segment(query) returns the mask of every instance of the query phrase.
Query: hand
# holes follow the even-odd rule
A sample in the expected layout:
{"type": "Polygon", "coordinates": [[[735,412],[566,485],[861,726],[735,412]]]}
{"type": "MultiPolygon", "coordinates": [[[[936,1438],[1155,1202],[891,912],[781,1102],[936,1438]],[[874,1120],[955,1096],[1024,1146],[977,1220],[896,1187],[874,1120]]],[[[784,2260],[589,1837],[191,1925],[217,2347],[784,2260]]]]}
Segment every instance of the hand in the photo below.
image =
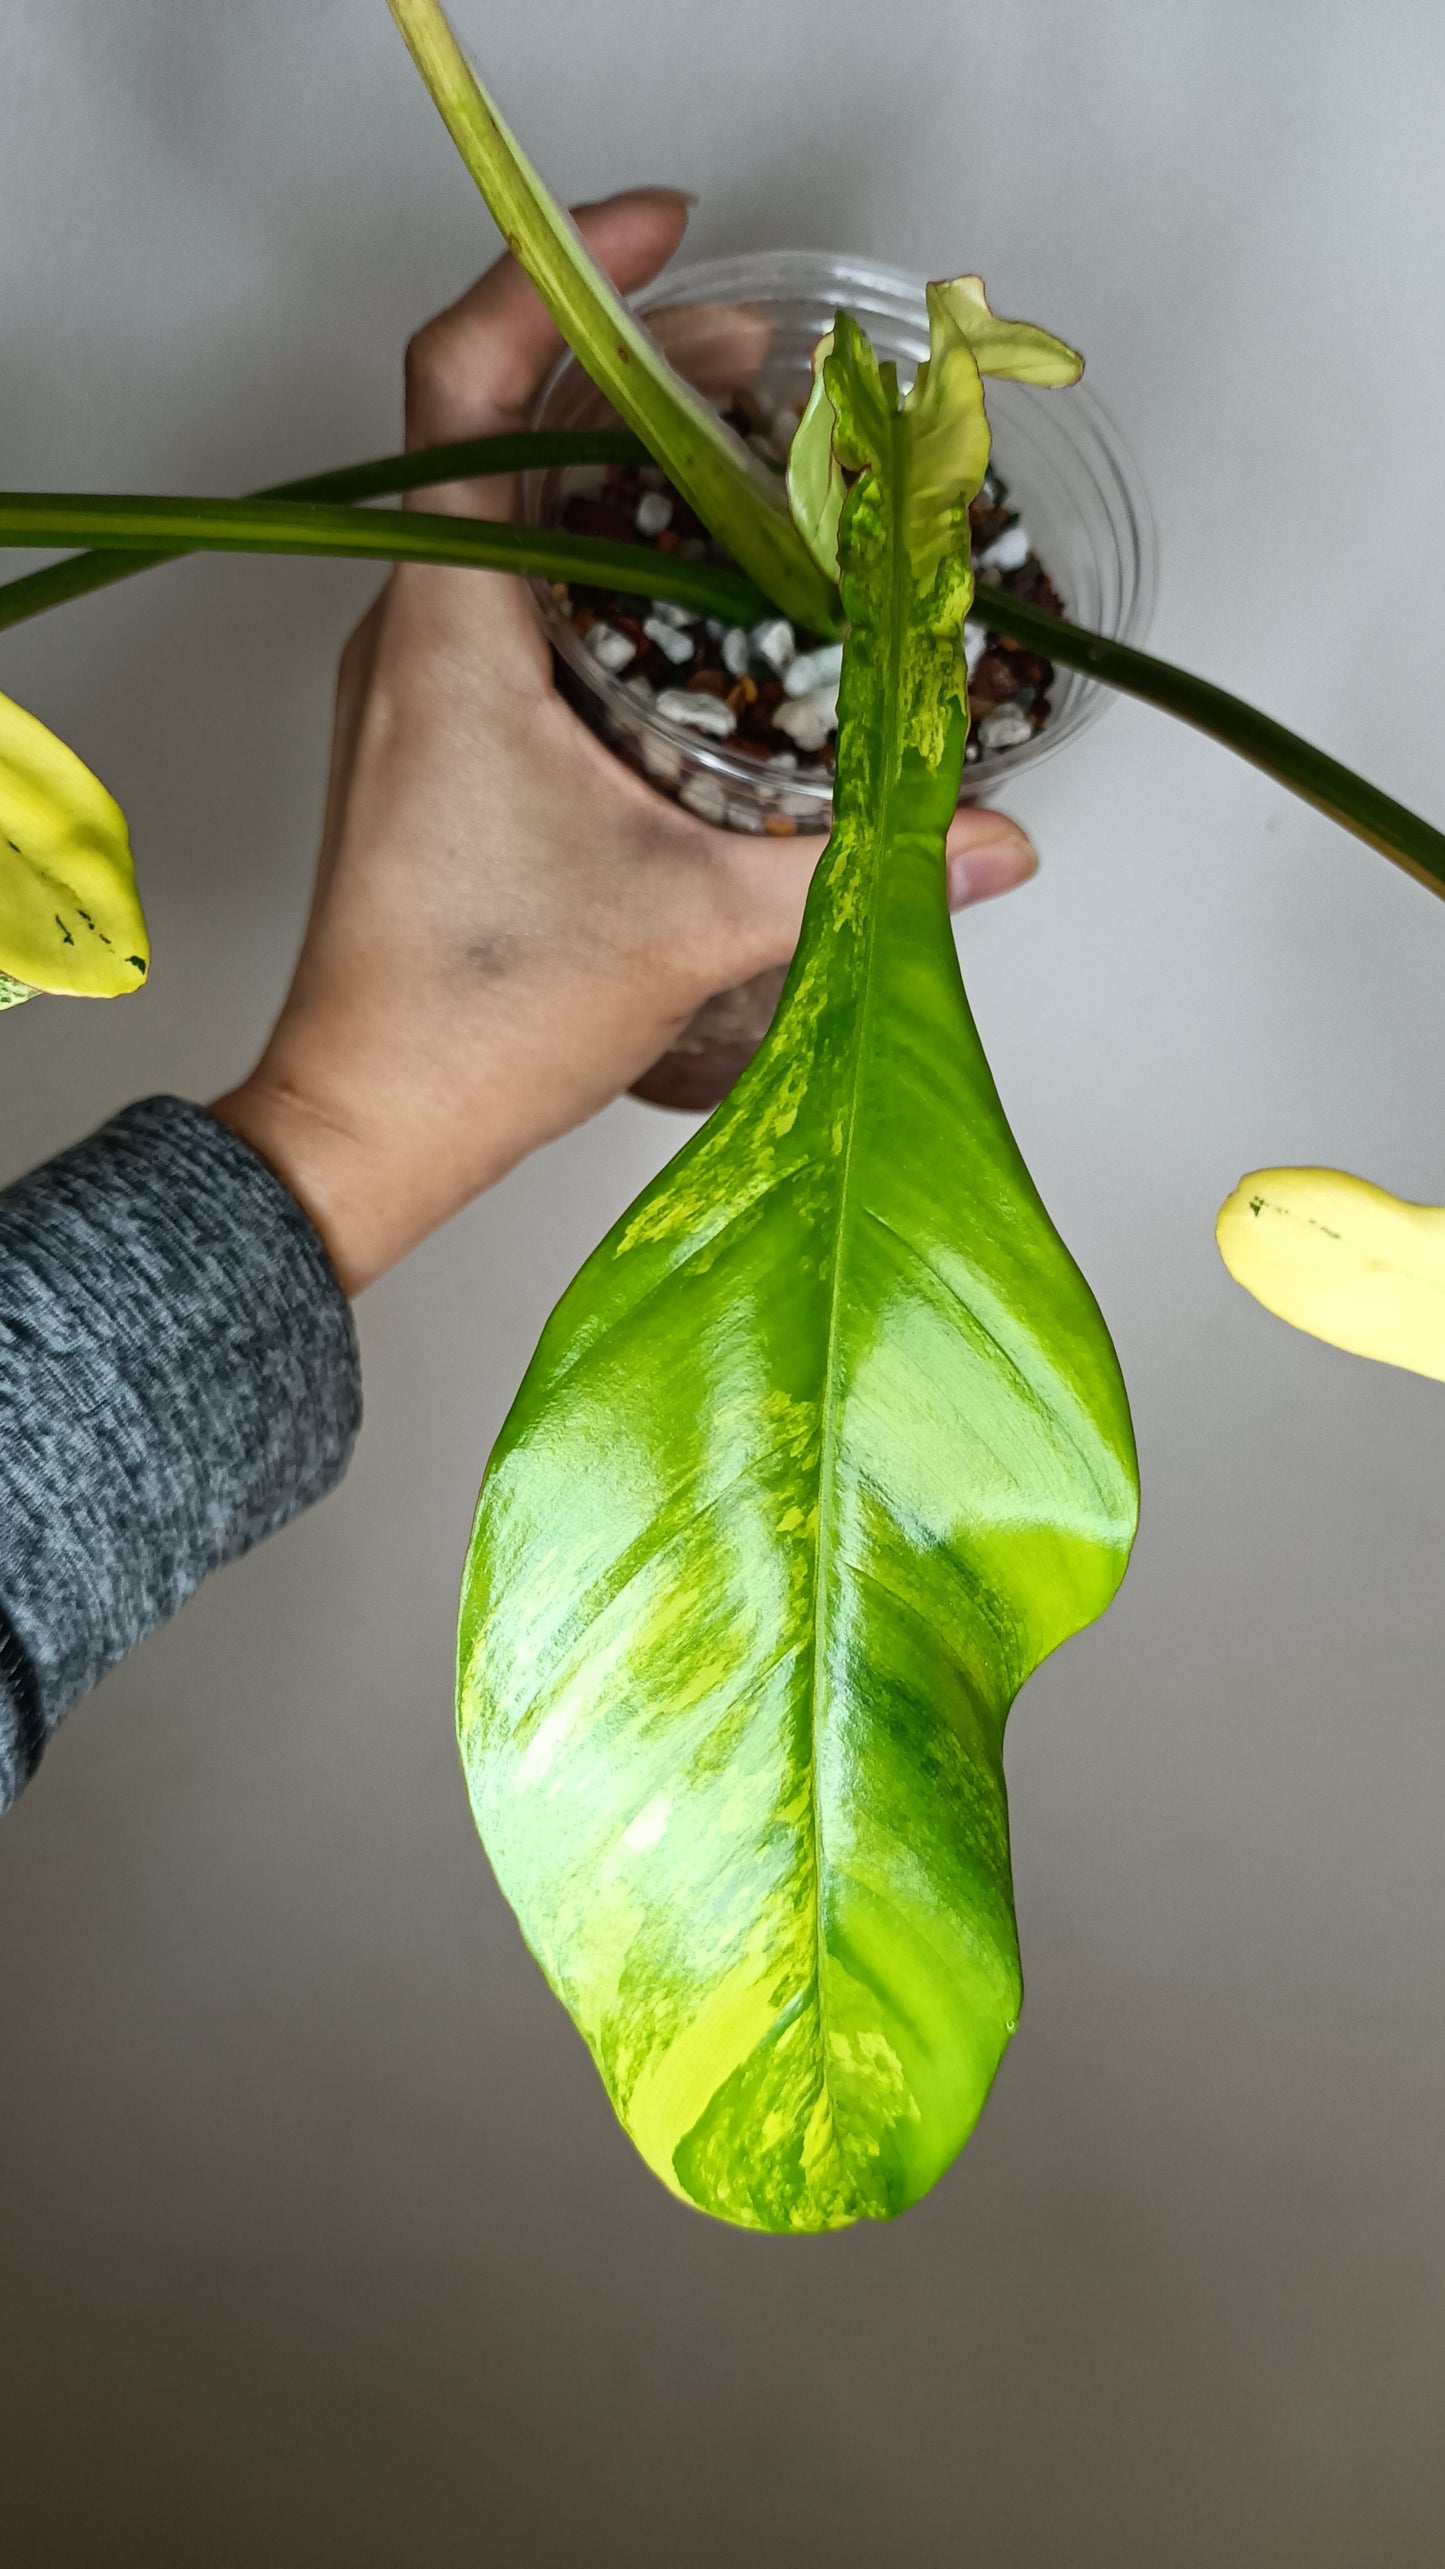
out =
{"type": "MultiPolygon", "coordinates": [[[[329,798],[311,914],[293,985],[258,1067],[212,1110],[270,1163],[315,1221],[344,1289],[353,1295],[527,1153],[598,1111],[666,1050],[706,997],[785,960],[793,949],[821,840],[757,838],[715,830],[661,797],[612,755],[559,698],[532,603],[516,577],[464,568],[399,565],[341,657],[329,798]]],[[[560,341],[530,285],[506,258],[412,341],[407,360],[407,444],[428,445],[522,427],[560,341]]],[[[674,251],[686,223],[685,200],[671,191],[646,188],[580,211],[589,243],[625,292],[642,285],[674,251]]],[[[1010,888],[1035,869],[1028,839],[1000,814],[961,812],[949,839],[954,906],[1010,888]]],[[[513,491],[494,479],[422,495],[422,504],[477,516],[511,514],[513,491]]]]}

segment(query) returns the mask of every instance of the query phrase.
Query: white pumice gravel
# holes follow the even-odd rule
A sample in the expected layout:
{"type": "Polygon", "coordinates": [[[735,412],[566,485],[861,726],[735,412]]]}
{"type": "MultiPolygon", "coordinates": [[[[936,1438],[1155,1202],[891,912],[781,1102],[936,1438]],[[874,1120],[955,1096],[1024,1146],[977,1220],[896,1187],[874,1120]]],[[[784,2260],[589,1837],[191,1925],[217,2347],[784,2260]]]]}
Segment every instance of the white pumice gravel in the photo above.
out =
{"type": "Polygon", "coordinates": [[[843,644],[838,642],[822,646],[810,652],[798,654],[788,665],[783,680],[786,696],[801,697],[822,689],[831,688],[835,697],[842,670],[843,644]]]}
{"type": "Polygon", "coordinates": [[[643,632],[675,666],[681,666],[692,660],[695,653],[694,642],[688,634],[656,615],[649,615],[643,622],[643,632]]]}
{"type": "Polygon", "coordinates": [[[641,702],[652,703],[655,692],[652,685],[645,675],[639,673],[624,681],[625,691],[639,698],[641,702]]]}
{"type": "Polygon", "coordinates": [[[969,679],[973,677],[988,647],[988,633],[985,627],[970,620],[965,622],[963,630],[963,643],[966,672],[969,679]]]}
{"type": "Polygon", "coordinates": [[[643,731],[640,744],[644,767],[653,779],[664,786],[676,784],[683,771],[683,752],[675,746],[659,739],[649,731],[643,731]]]}
{"type": "Polygon", "coordinates": [[[1005,704],[994,709],[979,722],[977,738],[981,750],[991,753],[1022,746],[1032,738],[1033,731],[1027,715],[1011,705],[1005,704]]]}
{"type": "Polygon", "coordinates": [[[815,752],[823,748],[836,730],[838,721],[836,688],[816,690],[805,696],[785,701],[776,708],[773,717],[774,728],[783,731],[803,753],[815,752]]]}
{"type": "Polygon", "coordinates": [[[729,675],[739,679],[746,674],[752,653],[752,644],[748,631],[740,626],[725,628],[717,638],[724,666],[729,675]]]}
{"type": "Polygon", "coordinates": [[[978,556],[980,567],[1008,574],[1022,568],[1032,550],[1026,529],[1020,521],[997,536],[978,556]]]}
{"type": "Polygon", "coordinates": [[[673,501],[666,493],[659,491],[646,491],[638,502],[634,522],[638,532],[647,538],[662,533],[670,526],[673,514],[673,501]]]}
{"type": "Polygon", "coordinates": [[[585,646],[595,660],[606,670],[615,674],[626,668],[636,655],[636,645],[616,628],[600,620],[593,624],[585,636],[585,646]]]}
{"type": "Polygon", "coordinates": [[[781,797],[779,808],[783,816],[792,820],[802,827],[817,832],[826,830],[828,823],[828,796],[796,792],[781,797]]]}
{"type": "Polygon", "coordinates": [[[648,601],[651,614],[660,621],[680,630],[695,626],[700,621],[696,612],[678,603],[668,600],[653,598],[648,601]]]}
{"type": "Polygon", "coordinates": [[[799,763],[797,753],[791,750],[772,753],[765,762],[769,770],[787,772],[796,771],[799,763]]]}
{"type": "Polygon", "coordinates": [[[727,739],[736,730],[736,715],[723,698],[705,692],[669,688],[660,692],[656,700],[656,710],[660,716],[716,739],[727,739]]]}
{"type": "Polygon", "coordinates": [[[782,676],[797,655],[796,635],[790,622],[784,618],[765,619],[754,627],[749,637],[753,654],[782,676]]]}
{"type": "Polygon", "coordinates": [[[717,779],[707,775],[690,777],[680,790],[678,800],[698,817],[713,825],[722,825],[727,817],[727,801],[723,787],[717,779]]]}

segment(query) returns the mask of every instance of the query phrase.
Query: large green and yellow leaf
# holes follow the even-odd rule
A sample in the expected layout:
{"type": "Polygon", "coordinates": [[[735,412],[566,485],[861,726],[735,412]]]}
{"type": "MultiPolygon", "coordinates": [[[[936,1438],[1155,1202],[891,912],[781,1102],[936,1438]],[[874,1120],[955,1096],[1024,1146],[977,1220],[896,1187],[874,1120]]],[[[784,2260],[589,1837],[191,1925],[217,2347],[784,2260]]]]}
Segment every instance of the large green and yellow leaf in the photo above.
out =
{"type": "Polygon", "coordinates": [[[1230,1275],[1269,1310],[1300,1330],[1347,1351],[1445,1381],[1445,1208],[1410,1203],[1356,1176],[1322,1167],[1262,1169],[1246,1176],[1222,1208],[1215,1228],[1218,1245],[1230,1275]]]}
{"type": "Polygon", "coordinates": [[[118,805],[84,763],[39,720],[6,697],[0,696],[0,1005],[36,991],[88,997],[110,997],[134,991],[145,979],[149,955],[146,927],[136,888],[126,822],[118,805]]]}
{"type": "MultiPolygon", "coordinates": [[[[588,2041],[621,2119],[656,2173],[684,2199],[738,2224],[793,2233],[897,2214],[935,2180],[973,2128],[1020,2007],[1002,1752],[1006,1713],[1033,1667],[1112,1598],[1133,1536],[1137,1492],[1125,1393],[1099,1311],[1044,1212],[1007,1127],[966,1002],[946,909],[944,837],[956,801],[966,724],[959,630],[970,598],[965,489],[947,491],[929,528],[914,477],[917,416],[844,316],[824,373],[850,487],[840,528],[846,640],[834,832],[816,873],[797,957],[770,1038],[729,1099],[604,1240],[554,1313],[490,1462],[468,1562],[459,1640],[459,1737],[478,1823],[530,1945],[588,2041]]],[[[979,376],[953,367],[956,452],[985,460],[979,376]]]]}

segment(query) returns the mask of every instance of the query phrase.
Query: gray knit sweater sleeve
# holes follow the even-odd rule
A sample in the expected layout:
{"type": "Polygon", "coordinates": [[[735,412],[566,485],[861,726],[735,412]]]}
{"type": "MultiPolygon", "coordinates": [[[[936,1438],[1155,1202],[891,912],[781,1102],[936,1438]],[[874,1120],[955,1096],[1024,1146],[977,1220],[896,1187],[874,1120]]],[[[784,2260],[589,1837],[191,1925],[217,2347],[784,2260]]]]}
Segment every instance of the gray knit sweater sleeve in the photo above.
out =
{"type": "Polygon", "coordinates": [[[360,1421],[360,1376],[351,1314],[315,1230],[285,1187],[247,1146],[200,1107],[160,1097],[129,1108],[96,1134],[0,1194],[0,1809],[19,1793],[62,1715],[220,1564],[238,1556],[326,1493],[344,1472],[360,1421]]]}

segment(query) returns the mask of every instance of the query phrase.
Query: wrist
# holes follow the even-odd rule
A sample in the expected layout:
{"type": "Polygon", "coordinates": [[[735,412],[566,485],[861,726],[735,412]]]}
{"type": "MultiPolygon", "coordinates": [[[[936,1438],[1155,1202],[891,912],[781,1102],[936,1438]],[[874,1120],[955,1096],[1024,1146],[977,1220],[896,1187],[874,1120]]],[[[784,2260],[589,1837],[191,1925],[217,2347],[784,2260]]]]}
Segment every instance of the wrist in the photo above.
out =
{"type": "Polygon", "coordinates": [[[389,1178],[387,1159],[375,1140],[317,1101],[269,1075],[263,1069],[209,1105],[209,1111],[261,1158],[298,1202],[322,1240],[343,1292],[352,1299],[407,1252],[432,1224],[410,1200],[414,1190],[389,1178]]]}

